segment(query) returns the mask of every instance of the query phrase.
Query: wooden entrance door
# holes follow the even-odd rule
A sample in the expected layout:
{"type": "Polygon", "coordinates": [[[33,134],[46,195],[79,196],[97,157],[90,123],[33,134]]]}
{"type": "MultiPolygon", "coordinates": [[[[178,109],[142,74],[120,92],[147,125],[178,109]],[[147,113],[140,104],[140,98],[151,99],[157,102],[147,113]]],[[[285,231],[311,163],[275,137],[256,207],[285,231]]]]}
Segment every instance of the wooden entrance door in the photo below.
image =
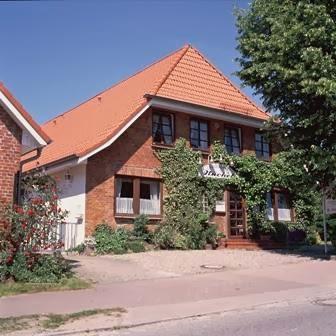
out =
{"type": "Polygon", "coordinates": [[[244,202],[242,196],[237,193],[233,192],[229,192],[229,204],[228,222],[229,230],[228,230],[230,239],[231,238],[240,238],[245,237],[245,219],[244,202]]]}

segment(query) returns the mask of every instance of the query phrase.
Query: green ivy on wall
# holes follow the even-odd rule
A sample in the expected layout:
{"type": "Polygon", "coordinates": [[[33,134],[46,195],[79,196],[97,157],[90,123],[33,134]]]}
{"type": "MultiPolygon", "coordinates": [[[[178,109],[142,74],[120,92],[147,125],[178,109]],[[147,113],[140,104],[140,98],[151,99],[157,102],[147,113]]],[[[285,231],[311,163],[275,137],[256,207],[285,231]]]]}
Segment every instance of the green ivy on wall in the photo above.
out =
{"type": "Polygon", "coordinates": [[[253,155],[231,155],[226,152],[224,146],[216,141],[211,147],[211,156],[213,161],[231,167],[236,173],[232,177],[225,179],[204,178],[199,175],[201,153],[190,148],[185,139],[181,138],[176,141],[175,147],[171,149],[161,149],[157,154],[162,163],[159,173],[163,179],[167,195],[164,200],[164,217],[163,222],[159,229],[158,242],[162,247],[175,248],[202,248],[207,241],[213,239],[214,233],[208,222],[209,216],[215,209],[216,200],[222,195],[224,190],[228,188],[236,190],[244,197],[247,207],[247,213],[248,231],[251,236],[257,236],[261,232],[268,232],[272,229],[273,223],[266,219],[265,213],[266,209],[266,194],[274,187],[285,188],[290,192],[296,213],[296,227],[306,230],[317,218],[319,211],[319,199],[318,195],[311,186],[303,168],[296,164],[296,156],[294,151],[280,153],[270,162],[259,160],[253,155]],[[205,211],[204,201],[206,200],[210,212],[205,211]]]}

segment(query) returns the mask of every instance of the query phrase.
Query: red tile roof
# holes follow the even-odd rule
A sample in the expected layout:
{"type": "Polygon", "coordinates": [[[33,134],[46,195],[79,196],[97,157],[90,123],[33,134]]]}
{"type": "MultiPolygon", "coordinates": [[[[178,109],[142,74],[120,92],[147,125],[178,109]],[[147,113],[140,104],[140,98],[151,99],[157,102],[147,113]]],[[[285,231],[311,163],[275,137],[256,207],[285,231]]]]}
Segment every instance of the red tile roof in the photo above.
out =
{"type": "Polygon", "coordinates": [[[245,116],[264,120],[268,120],[268,115],[252,102],[193,47],[187,45],[99,94],[65,113],[53,119],[42,126],[43,130],[51,137],[52,143],[43,149],[41,157],[36,161],[25,166],[25,170],[27,170],[72,156],[81,157],[94,150],[115,136],[117,132],[145,106],[148,101],[146,95],[158,96],[191,103],[236,113],[245,116]]]}
{"type": "Polygon", "coordinates": [[[3,94],[19,112],[26,121],[39,135],[46,143],[50,143],[50,139],[49,137],[34,120],[31,116],[19,102],[10,92],[1,81],[0,83],[0,90],[3,94]]]}

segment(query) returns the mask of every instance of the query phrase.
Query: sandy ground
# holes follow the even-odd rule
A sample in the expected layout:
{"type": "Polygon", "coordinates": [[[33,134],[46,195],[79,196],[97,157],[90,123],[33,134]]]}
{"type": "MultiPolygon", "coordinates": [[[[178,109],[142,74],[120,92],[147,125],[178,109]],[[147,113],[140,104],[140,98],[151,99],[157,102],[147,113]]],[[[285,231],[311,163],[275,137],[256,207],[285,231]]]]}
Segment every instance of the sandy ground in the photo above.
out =
{"type": "Polygon", "coordinates": [[[182,275],[224,271],[238,269],[259,269],[265,267],[286,264],[300,263],[309,261],[311,258],[304,256],[293,255],[272,251],[260,251],[228,250],[172,251],[154,251],[121,255],[91,256],[68,256],[68,258],[74,261],[76,271],[80,276],[95,282],[104,283],[123,281],[172,277],[177,277],[182,275]],[[201,268],[202,265],[224,266],[221,270],[201,268]]]}

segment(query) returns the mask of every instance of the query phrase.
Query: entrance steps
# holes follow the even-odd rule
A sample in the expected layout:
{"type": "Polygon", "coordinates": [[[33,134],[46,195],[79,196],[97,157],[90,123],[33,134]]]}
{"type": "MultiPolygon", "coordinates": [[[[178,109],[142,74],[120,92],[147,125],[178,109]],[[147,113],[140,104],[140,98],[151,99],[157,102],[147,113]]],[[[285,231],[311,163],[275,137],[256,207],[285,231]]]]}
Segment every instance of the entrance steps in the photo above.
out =
{"type": "Polygon", "coordinates": [[[218,249],[222,249],[226,248],[231,249],[244,249],[249,250],[270,249],[277,249],[284,248],[286,244],[282,243],[276,242],[269,240],[256,240],[241,238],[236,238],[228,239],[222,238],[218,249]]]}

